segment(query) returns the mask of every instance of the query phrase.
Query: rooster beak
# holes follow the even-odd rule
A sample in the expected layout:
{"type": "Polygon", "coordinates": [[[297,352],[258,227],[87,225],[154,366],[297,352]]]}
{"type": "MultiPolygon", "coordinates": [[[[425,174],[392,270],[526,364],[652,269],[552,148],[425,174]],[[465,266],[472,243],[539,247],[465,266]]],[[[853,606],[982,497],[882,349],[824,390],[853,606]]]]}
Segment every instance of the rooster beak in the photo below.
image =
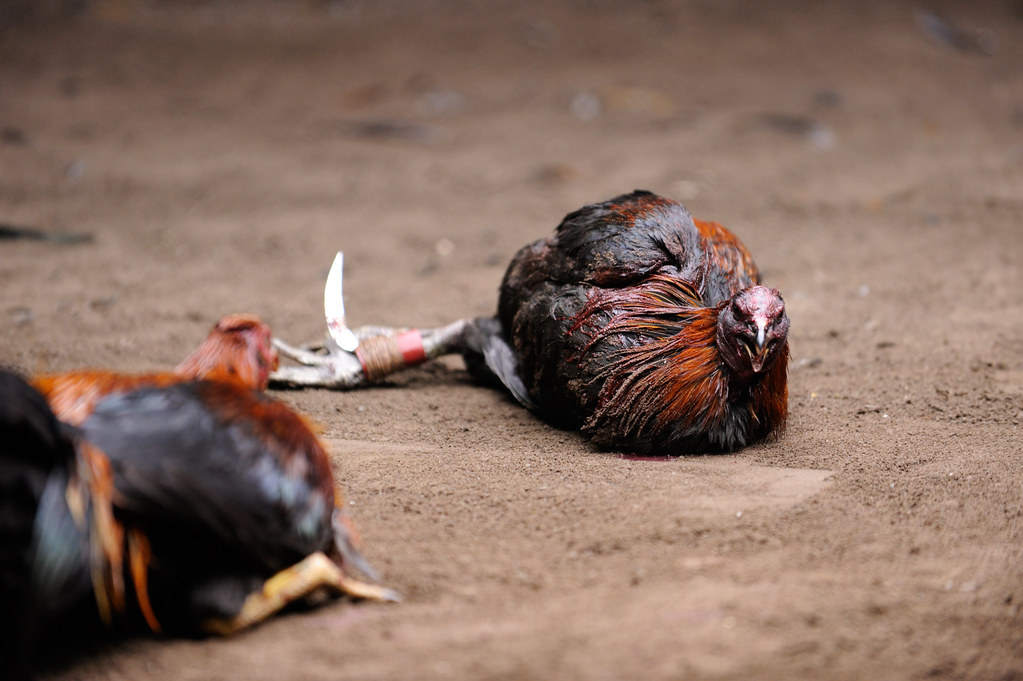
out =
{"type": "Polygon", "coordinates": [[[755,373],[760,373],[767,358],[766,325],[766,320],[762,319],[757,319],[757,334],[755,344],[755,354],[751,356],[752,367],[755,373]]]}

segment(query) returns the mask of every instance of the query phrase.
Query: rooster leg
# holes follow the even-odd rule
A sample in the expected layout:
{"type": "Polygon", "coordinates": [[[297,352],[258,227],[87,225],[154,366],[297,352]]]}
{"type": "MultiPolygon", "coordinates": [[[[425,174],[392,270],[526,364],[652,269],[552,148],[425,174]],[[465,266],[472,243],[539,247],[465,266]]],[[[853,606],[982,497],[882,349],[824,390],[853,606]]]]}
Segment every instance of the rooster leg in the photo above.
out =
{"type": "Polygon", "coordinates": [[[323,387],[339,389],[349,389],[376,382],[393,373],[443,355],[460,352],[465,346],[464,336],[469,320],[463,319],[445,326],[422,330],[379,326],[360,327],[352,333],[358,340],[358,347],[353,351],[344,350],[330,338],[320,345],[308,344],[302,347],[296,347],[275,338],[273,343],[281,355],[302,365],[282,367],[270,375],[271,383],[303,387],[323,387]]]}
{"type": "MultiPolygon", "coordinates": [[[[351,329],[357,340],[361,341],[376,336],[395,336],[410,330],[408,327],[394,327],[379,325],[366,325],[351,329]]],[[[303,351],[321,356],[328,353],[328,346],[336,345],[329,338],[325,341],[315,341],[304,343],[296,348],[278,340],[279,346],[287,347],[289,352],[296,353],[303,351]]],[[[297,359],[289,355],[293,359],[297,359]]]]}
{"type": "Polygon", "coordinates": [[[320,551],[312,554],[297,564],[283,570],[265,581],[261,590],[248,596],[237,615],[229,619],[211,619],[203,622],[203,628],[209,633],[227,636],[262,622],[277,613],[289,604],[305,598],[322,588],[361,599],[389,602],[397,602],[401,600],[400,594],[388,588],[354,579],[345,575],[341,568],[320,551]]]}
{"type": "Polygon", "coordinates": [[[353,332],[360,341],[379,336],[396,336],[410,330],[408,327],[392,327],[380,325],[365,325],[353,329],[353,332]]]}
{"type": "Polygon", "coordinates": [[[362,364],[354,353],[343,351],[338,348],[325,347],[320,352],[292,346],[275,337],[273,342],[280,355],[298,362],[302,366],[284,366],[270,374],[270,382],[301,387],[329,387],[341,389],[355,388],[366,383],[362,364]]]}
{"type": "MultiPolygon", "coordinates": [[[[379,336],[392,337],[411,330],[410,327],[397,327],[381,325],[364,325],[353,329],[352,332],[359,341],[379,336]]],[[[316,341],[303,344],[299,347],[304,350],[316,353],[322,353],[327,352],[327,347],[330,343],[330,340],[326,341],[316,341]]]]}
{"type": "MultiPolygon", "coordinates": [[[[303,353],[310,353],[315,356],[323,356],[330,352],[329,347],[333,347],[335,352],[339,349],[329,336],[325,341],[314,341],[301,344],[297,348],[277,339],[278,350],[282,348],[284,352],[293,353],[286,356],[301,361],[295,356],[303,353]]],[[[360,341],[379,336],[391,337],[409,331],[409,327],[395,327],[379,325],[365,325],[352,329],[352,334],[360,341]]],[[[304,354],[305,359],[316,359],[304,354]]]]}
{"type": "Polygon", "coordinates": [[[328,336],[325,342],[295,347],[275,338],[273,342],[280,354],[302,365],[298,367],[282,367],[270,375],[270,382],[301,387],[309,386],[348,389],[375,382],[392,373],[442,355],[461,351],[464,346],[464,334],[470,320],[460,320],[447,326],[424,330],[382,326],[365,326],[352,330],[347,324],[342,290],[343,254],[338,252],[328,274],[324,292],[324,310],[328,336]]]}

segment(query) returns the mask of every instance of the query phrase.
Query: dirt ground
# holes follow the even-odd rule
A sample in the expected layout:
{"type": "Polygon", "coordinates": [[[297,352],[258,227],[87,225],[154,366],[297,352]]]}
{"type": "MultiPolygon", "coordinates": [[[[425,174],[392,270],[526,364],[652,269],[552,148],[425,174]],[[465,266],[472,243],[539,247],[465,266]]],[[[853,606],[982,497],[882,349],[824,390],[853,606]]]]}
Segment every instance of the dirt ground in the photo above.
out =
{"type": "Polygon", "coordinates": [[[472,384],[459,358],[444,359],[365,391],[274,391],[321,425],[368,556],[406,600],[397,606],[344,602],[281,617],[228,641],[132,638],[47,672],[51,680],[94,679],[1023,679],[1023,7],[1017,2],[932,4],[970,37],[956,46],[932,38],[926,16],[911,2],[582,1],[530,2],[355,0],[324,3],[124,0],[30,3],[0,2],[0,223],[92,236],[90,243],[0,241],[0,361],[34,372],[100,366],[132,371],[171,368],[228,312],[256,312],[292,343],[322,337],[322,283],[335,250],[346,251],[346,295],[351,322],[430,326],[493,312],[504,267],[518,246],[551,232],[564,213],[640,187],[680,199],[699,217],[721,221],[740,235],[786,301],[791,319],[790,424],[783,436],[732,455],[635,460],[596,450],[577,434],[551,429],[499,393],[472,384]]]}

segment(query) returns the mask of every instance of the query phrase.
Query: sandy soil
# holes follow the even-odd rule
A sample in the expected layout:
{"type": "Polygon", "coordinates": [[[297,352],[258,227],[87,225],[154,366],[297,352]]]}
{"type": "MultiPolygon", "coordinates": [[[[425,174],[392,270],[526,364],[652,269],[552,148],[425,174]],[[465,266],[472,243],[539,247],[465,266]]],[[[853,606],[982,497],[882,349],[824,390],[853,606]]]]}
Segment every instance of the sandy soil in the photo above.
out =
{"type": "Polygon", "coordinates": [[[321,289],[334,250],[346,250],[346,294],[353,323],[434,325],[493,311],[503,267],[519,245],[550,232],[567,211],[639,187],[681,199],[697,216],[726,223],[745,240],[772,284],[782,289],[792,321],[791,421],[784,436],[733,455],[639,461],[597,451],[575,433],[550,429],[499,393],[474,386],[455,357],[359,392],[287,391],[276,394],[320,423],[370,558],[407,600],[397,606],[344,603],[282,617],[231,640],[130,639],[48,672],[51,679],[814,679],[1023,678],[1023,71],[1023,12],[1017,2],[937,4],[959,26],[998,33],[993,56],[929,40],[910,2],[537,2],[405,1],[308,3],[97,1],[70,17],[56,1],[33,13],[11,0],[0,6],[0,223],[93,235],[89,244],[0,241],[0,360],[32,372],[98,365],[132,371],[173,367],[225,312],[258,312],[286,339],[298,342],[322,336],[321,289]]]}

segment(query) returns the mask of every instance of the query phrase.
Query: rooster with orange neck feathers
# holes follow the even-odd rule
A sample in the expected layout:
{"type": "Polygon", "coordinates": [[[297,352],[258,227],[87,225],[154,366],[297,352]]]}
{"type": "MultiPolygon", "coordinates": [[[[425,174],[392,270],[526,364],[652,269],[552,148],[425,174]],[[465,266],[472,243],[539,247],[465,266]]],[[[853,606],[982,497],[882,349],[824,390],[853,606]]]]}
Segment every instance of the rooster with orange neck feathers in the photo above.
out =
{"type": "Polygon", "coordinates": [[[514,257],[502,282],[496,319],[477,320],[467,361],[477,373],[485,367],[502,381],[518,399],[555,425],[579,428],[601,446],[641,453],[680,454],[702,451],[732,451],[784,429],[787,412],[788,319],[779,291],[761,286],[759,272],[745,246],[721,224],[694,220],[681,204],[645,191],[638,191],[584,207],[565,217],[553,236],[527,245],[514,257]]]}
{"type": "Polygon", "coordinates": [[[374,583],[375,572],[358,550],[359,536],[337,489],[326,449],[304,418],[262,391],[277,360],[269,327],[251,314],[222,317],[201,345],[172,372],[136,374],[89,370],[37,377],[31,383],[0,367],[0,597],[0,651],[17,657],[14,674],[25,677],[33,664],[33,645],[65,630],[69,614],[96,615],[108,624],[142,620],[154,631],[229,633],[254,625],[288,605],[321,591],[375,600],[398,600],[398,593],[374,583]]]}
{"type": "Polygon", "coordinates": [[[503,384],[520,402],[554,425],[580,429],[603,447],[631,452],[676,455],[706,451],[732,451],[782,431],[787,418],[788,319],[780,292],[760,285],[760,273],[743,243],[721,224],[695,220],[680,203],[640,190],[604,202],[586,206],[566,216],[552,236],[527,245],[515,255],[502,281],[496,317],[460,320],[448,326],[424,330],[369,327],[352,331],[354,352],[335,337],[312,352],[274,340],[281,353],[305,366],[282,368],[270,380],[292,385],[349,388],[375,382],[389,373],[450,352],[462,352],[469,370],[484,381],[503,384]]]}

